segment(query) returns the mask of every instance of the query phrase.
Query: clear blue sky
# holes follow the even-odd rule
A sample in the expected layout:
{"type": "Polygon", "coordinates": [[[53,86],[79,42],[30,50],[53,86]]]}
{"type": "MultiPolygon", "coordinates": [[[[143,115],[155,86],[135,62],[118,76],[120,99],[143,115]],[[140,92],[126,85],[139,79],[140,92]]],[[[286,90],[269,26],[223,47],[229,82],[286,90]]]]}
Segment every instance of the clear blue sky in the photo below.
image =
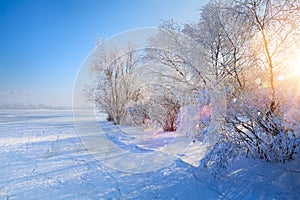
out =
{"type": "Polygon", "coordinates": [[[109,37],[121,32],[135,28],[144,27],[155,27],[160,25],[162,19],[166,20],[172,19],[176,22],[182,23],[197,20],[199,17],[199,8],[208,1],[206,0],[0,0],[0,104],[11,102],[20,102],[36,104],[58,105],[71,106],[73,85],[77,71],[86,57],[93,48],[97,40],[100,36],[109,37]]]}

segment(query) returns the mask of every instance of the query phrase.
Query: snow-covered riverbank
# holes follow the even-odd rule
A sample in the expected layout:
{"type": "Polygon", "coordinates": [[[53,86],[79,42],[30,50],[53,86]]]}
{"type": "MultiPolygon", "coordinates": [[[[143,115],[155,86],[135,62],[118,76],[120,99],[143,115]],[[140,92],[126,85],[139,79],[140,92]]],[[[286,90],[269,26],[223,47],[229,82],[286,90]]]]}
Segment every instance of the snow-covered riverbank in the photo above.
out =
{"type": "MultiPolygon", "coordinates": [[[[290,163],[283,164],[267,163],[259,160],[245,159],[237,160],[230,169],[223,171],[218,179],[213,178],[208,171],[201,170],[178,159],[169,165],[160,169],[143,173],[127,173],[109,168],[90,154],[82,143],[74,125],[72,111],[12,111],[0,111],[0,199],[8,200],[17,199],[52,199],[157,199],[298,199],[300,195],[300,174],[299,155],[297,160],[290,163]]],[[[153,162],[149,159],[145,164],[153,162]]],[[[121,161],[126,162],[125,156],[121,161]]]]}

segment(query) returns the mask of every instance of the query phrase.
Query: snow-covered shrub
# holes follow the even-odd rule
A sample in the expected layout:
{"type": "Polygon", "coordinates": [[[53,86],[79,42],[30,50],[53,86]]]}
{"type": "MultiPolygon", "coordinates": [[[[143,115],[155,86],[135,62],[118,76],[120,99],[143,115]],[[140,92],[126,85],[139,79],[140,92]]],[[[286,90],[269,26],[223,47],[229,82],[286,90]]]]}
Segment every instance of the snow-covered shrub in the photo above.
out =
{"type": "MultiPolygon", "coordinates": [[[[259,101],[255,98],[252,98],[248,96],[248,98],[241,98],[241,99],[232,101],[229,105],[230,108],[227,113],[225,131],[226,135],[232,139],[237,144],[245,149],[246,149],[247,154],[255,158],[258,158],[273,162],[284,162],[293,159],[297,151],[297,147],[299,144],[296,139],[295,130],[288,125],[279,111],[277,113],[270,111],[269,106],[270,105],[267,99],[263,99],[263,101],[259,101]]],[[[276,109],[280,111],[280,108],[276,109]]]]}
{"type": "Polygon", "coordinates": [[[205,157],[201,160],[200,165],[200,167],[208,170],[213,176],[218,177],[221,171],[228,168],[234,160],[234,159],[238,157],[242,151],[241,150],[242,147],[231,141],[224,134],[223,136],[219,138],[219,139],[205,157]]]}
{"type": "Polygon", "coordinates": [[[168,91],[161,87],[157,88],[155,88],[155,91],[148,103],[149,107],[149,114],[151,121],[158,123],[163,129],[165,131],[176,131],[176,122],[178,111],[179,113],[180,106],[176,101],[176,100],[172,94],[168,91]]]}
{"type": "Polygon", "coordinates": [[[165,131],[176,131],[176,122],[178,111],[179,113],[180,106],[176,99],[170,90],[169,90],[163,86],[156,84],[150,84],[140,89],[139,93],[136,99],[127,104],[126,110],[127,118],[126,117],[127,124],[135,126],[140,126],[148,128],[161,128],[165,131]]]}
{"type": "Polygon", "coordinates": [[[285,130],[285,132],[280,132],[279,134],[275,136],[270,144],[270,150],[271,150],[269,154],[266,155],[270,157],[268,157],[267,160],[275,161],[284,162],[287,160],[291,160],[294,158],[294,154],[298,152],[297,151],[296,147],[298,146],[299,149],[299,143],[296,139],[293,130],[285,130]]]}
{"type": "Polygon", "coordinates": [[[293,86],[293,82],[291,82],[290,85],[283,85],[285,93],[280,93],[280,99],[282,100],[281,107],[283,115],[282,115],[284,122],[290,129],[294,130],[294,133],[296,137],[300,137],[300,92],[299,94],[300,88],[300,83],[297,88],[293,86]]]}
{"type": "Polygon", "coordinates": [[[126,118],[126,123],[127,125],[140,127],[147,128],[151,125],[148,123],[150,119],[148,111],[148,108],[146,104],[140,102],[137,102],[130,104],[131,105],[126,108],[127,113],[126,118]]]}

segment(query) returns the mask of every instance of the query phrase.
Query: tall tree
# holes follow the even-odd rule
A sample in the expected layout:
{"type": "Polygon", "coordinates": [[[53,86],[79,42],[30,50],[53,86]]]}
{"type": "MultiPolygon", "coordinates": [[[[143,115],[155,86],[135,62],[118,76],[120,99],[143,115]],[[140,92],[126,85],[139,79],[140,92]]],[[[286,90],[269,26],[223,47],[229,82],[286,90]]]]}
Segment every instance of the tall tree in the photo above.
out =
{"type": "Polygon", "coordinates": [[[296,37],[297,29],[299,30],[300,4],[298,0],[246,0],[242,1],[236,1],[240,12],[243,12],[252,23],[252,29],[250,30],[253,34],[254,49],[257,61],[267,72],[269,85],[271,95],[270,111],[275,112],[279,107],[279,102],[276,96],[276,87],[275,82],[279,72],[282,70],[282,64],[285,58],[288,58],[288,52],[292,49],[293,43],[296,37]]]}
{"type": "Polygon", "coordinates": [[[126,116],[126,106],[128,103],[136,98],[139,91],[139,81],[136,73],[138,60],[138,53],[132,50],[132,46],[128,45],[128,49],[122,51],[121,49],[115,48],[108,48],[102,45],[101,45],[94,51],[93,60],[90,67],[90,72],[95,75],[97,84],[97,88],[92,91],[90,91],[97,106],[108,114],[108,119],[118,124],[122,123],[126,116]]]}
{"type": "Polygon", "coordinates": [[[208,66],[208,72],[211,79],[215,80],[216,85],[222,81],[225,85],[230,84],[237,89],[242,89],[245,85],[243,77],[243,71],[245,67],[245,63],[247,52],[247,48],[245,48],[249,40],[250,34],[248,30],[251,25],[249,21],[244,14],[238,11],[232,4],[233,2],[229,0],[223,1],[215,0],[210,2],[201,9],[201,18],[197,24],[187,24],[184,31],[203,47],[205,55],[206,62],[208,66]]]}

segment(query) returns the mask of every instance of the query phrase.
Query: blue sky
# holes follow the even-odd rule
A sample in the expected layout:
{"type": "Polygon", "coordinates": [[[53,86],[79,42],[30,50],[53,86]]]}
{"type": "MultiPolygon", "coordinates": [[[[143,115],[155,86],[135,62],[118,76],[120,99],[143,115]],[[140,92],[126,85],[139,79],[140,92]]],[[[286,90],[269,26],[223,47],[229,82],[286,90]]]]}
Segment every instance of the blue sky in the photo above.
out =
{"type": "Polygon", "coordinates": [[[71,106],[73,85],[78,69],[86,57],[93,48],[97,40],[100,36],[109,37],[124,31],[136,28],[145,27],[155,27],[160,25],[162,19],[166,20],[172,19],[176,22],[182,23],[197,20],[199,16],[199,8],[208,1],[205,0],[110,0],[0,0],[0,104],[21,102],[25,103],[55,105],[71,106]]]}

